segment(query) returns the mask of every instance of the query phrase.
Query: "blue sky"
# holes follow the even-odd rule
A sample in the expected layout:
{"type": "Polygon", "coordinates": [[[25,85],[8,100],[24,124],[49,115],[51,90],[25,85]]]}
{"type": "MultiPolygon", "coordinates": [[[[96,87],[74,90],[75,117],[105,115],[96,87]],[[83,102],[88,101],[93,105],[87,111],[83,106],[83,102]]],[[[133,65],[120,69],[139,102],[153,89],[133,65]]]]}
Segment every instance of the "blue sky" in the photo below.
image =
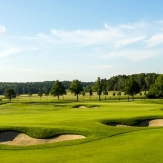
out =
{"type": "Polygon", "coordinates": [[[163,12],[162,8],[163,4],[162,0],[85,0],[48,0],[28,0],[24,1],[20,0],[0,0],[0,82],[23,82],[61,80],[70,80],[77,79],[83,81],[95,81],[98,76],[102,78],[109,78],[113,76],[121,74],[146,73],[152,72],[159,73],[163,73],[162,61],[163,57],[163,12]]]}

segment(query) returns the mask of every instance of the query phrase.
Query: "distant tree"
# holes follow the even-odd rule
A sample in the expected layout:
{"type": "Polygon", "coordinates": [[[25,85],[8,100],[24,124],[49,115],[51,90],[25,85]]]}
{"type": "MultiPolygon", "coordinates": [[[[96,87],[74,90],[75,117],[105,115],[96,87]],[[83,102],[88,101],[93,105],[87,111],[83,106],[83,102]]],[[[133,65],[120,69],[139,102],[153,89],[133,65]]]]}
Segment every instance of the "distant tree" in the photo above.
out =
{"type": "Polygon", "coordinates": [[[91,85],[87,85],[84,89],[85,92],[89,92],[90,98],[91,101],[91,97],[93,94],[93,90],[91,85]]]}
{"type": "Polygon", "coordinates": [[[114,92],[112,94],[115,98],[116,93],[114,92]]]}
{"type": "Polygon", "coordinates": [[[124,90],[125,88],[125,93],[128,95],[132,96],[132,100],[134,100],[134,95],[135,95],[140,92],[140,88],[138,84],[134,79],[135,78],[131,77],[126,81],[125,86],[124,90]]]}
{"type": "Polygon", "coordinates": [[[19,102],[19,98],[20,94],[18,93],[17,92],[16,96],[18,99],[19,102]]]}
{"type": "Polygon", "coordinates": [[[117,94],[119,96],[119,100],[120,102],[121,92],[120,90],[117,94]]]}
{"type": "Polygon", "coordinates": [[[149,93],[154,93],[152,94],[156,95],[156,97],[160,97],[162,101],[163,95],[163,75],[159,75],[156,80],[154,85],[153,83],[150,87],[149,93]]]}
{"type": "Polygon", "coordinates": [[[45,93],[46,99],[47,101],[47,96],[49,96],[49,92],[46,88],[44,95],[45,93]]]}
{"type": "Polygon", "coordinates": [[[59,100],[59,96],[66,94],[66,90],[63,84],[58,80],[56,80],[53,85],[50,92],[51,95],[56,96],[58,97],[58,101],[59,100]]]}
{"type": "Polygon", "coordinates": [[[115,86],[114,84],[113,90],[120,91],[118,90],[123,90],[125,82],[125,77],[120,75],[117,77],[117,80],[115,84],[114,82],[115,86]]]}
{"type": "Polygon", "coordinates": [[[148,73],[147,75],[146,73],[145,79],[144,77],[146,88],[146,90],[149,90],[151,85],[156,83],[155,82],[155,81],[159,75],[154,73],[148,73]]]}
{"type": "Polygon", "coordinates": [[[28,92],[28,95],[30,98],[31,101],[32,92],[28,92]]]}
{"type": "Polygon", "coordinates": [[[103,89],[103,95],[105,96],[105,100],[106,102],[106,97],[108,94],[108,92],[106,88],[104,91],[103,89]]]}
{"type": "Polygon", "coordinates": [[[49,95],[49,91],[47,89],[44,94],[46,95],[44,96],[48,96],[49,95]]]}
{"type": "Polygon", "coordinates": [[[102,82],[100,78],[101,77],[98,77],[93,86],[94,91],[96,91],[98,96],[99,96],[99,101],[101,101],[101,97],[100,97],[102,93],[102,85],[103,87],[102,82]]]}
{"type": "Polygon", "coordinates": [[[105,102],[106,100],[106,95],[108,95],[107,84],[107,80],[105,78],[102,82],[102,88],[103,94],[105,97],[105,102]]]}
{"type": "Polygon", "coordinates": [[[63,101],[64,99],[64,95],[67,95],[67,92],[64,92],[66,93],[62,95],[63,97],[63,101]]]}
{"type": "Polygon", "coordinates": [[[141,91],[139,92],[140,98],[142,98],[142,92],[141,91]]]}
{"type": "Polygon", "coordinates": [[[144,91],[144,101],[147,95],[146,91],[145,93],[144,91]]]}
{"type": "Polygon", "coordinates": [[[11,102],[12,97],[16,97],[16,94],[14,90],[15,89],[9,88],[5,90],[5,94],[4,94],[7,99],[8,97],[11,102]]]}
{"type": "Polygon", "coordinates": [[[43,93],[41,89],[40,89],[38,93],[38,96],[40,96],[40,101],[41,99],[41,98],[43,95],[43,93]]]}
{"type": "Polygon", "coordinates": [[[82,91],[81,93],[83,97],[83,102],[84,100],[84,96],[86,95],[85,92],[86,91],[82,91]]]}
{"type": "Polygon", "coordinates": [[[70,90],[72,94],[73,92],[76,97],[77,95],[77,102],[78,100],[78,96],[83,90],[83,88],[80,81],[76,79],[77,80],[73,80],[70,84],[69,90],[70,90]]]}
{"type": "MultiPolygon", "coordinates": [[[[124,92],[124,96],[126,96],[126,92],[124,92]]],[[[128,102],[129,100],[129,95],[128,97],[128,102]]]]}

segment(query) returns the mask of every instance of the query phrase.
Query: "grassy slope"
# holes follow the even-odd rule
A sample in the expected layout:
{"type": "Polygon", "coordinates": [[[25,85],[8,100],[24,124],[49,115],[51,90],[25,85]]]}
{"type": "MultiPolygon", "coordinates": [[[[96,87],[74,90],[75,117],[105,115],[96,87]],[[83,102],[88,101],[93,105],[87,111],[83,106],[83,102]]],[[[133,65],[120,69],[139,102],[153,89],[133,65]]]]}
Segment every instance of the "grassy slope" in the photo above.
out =
{"type": "Polygon", "coordinates": [[[157,162],[162,162],[163,156],[161,151],[162,147],[159,145],[163,143],[162,133],[163,135],[163,129],[158,129],[156,130],[148,130],[136,132],[133,132],[126,134],[104,139],[89,143],[71,146],[65,146],[56,148],[52,148],[32,150],[28,150],[14,151],[15,150],[0,151],[1,158],[1,162],[33,162],[33,159],[35,163],[43,162],[47,163],[54,162],[75,162],[73,163],[80,162],[97,162],[102,163],[107,162],[111,163],[118,162],[129,163],[152,162],[150,163],[157,162]]]}
{"type": "Polygon", "coordinates": [[[16,103],[4,104],[0,106],[0,130],[16,129],[34,137],[47,137],[62,133],[76,133],[86,135],[87,139],[63,142],[43,145],[39,146],[26,147],[7,147],[3,145],[0,146],[0,162],[31,162],[35,160],[34,162],[109,162],[148,162],[162,162],[163,159],[160,152],[163,140],[162,136],[163,132],[163,128],[140,128],[136,127],[128,128],[117,128],[104,125],[99,122],[113,121],[122,122],[129,124],[136,123],[138,119],[145,119],[148,117],[163,117],[162,106],[163,102],[159,100],[154,100],[150,101],[120,102],[101,102],[69,103],[40,103],[16,103]],[[87,108],[85,109],[73,108],[76,104],[89,107],[93,105],[101,106],[98,108],[87,108]]]}

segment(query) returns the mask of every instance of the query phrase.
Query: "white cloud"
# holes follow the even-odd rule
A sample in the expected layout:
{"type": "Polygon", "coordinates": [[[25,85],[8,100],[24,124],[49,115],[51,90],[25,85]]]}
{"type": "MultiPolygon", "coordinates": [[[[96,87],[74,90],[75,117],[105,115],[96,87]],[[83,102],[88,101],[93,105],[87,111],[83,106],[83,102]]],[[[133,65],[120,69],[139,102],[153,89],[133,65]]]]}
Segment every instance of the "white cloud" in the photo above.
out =
{"type": "Polygon", "coordinates": [[[146,50],[132,49],[128,49],[130,50],[115,51],[111,52],[108,54],[103,56],[102,58],[106,59],[107,58],[126,58],[134,61],[138,61],[143,60],[156,56],[161,55],[163,50],[162,49],[158,50],[146,50]]]}
{"type": "Polygon", "coordinates": [[[16,53],[20,52],[22,50],[19,48],[10,47],[6,50],[0,51],[0,58],[3,58],[16,53]]]}
{"type": "Polygon", "coordinates": [[[91,30],[93,31],[85,30],[81,30],[71,31],[57,30],[51,30],[51,32],[55,39],[59,41],[60,43],[69,44],[79,45],[84,46],[89,45],[102,44],[106,44],[110,38],[111,35],[113,35],[105,30],[91,30]]]}
{"type": "Polygon", "coordinates": [[[0,33],[2,33],[6,32],[6,30],[5,26],[0,25],[0,33]]]}
{"type": "Polygon", "coordinates": [[[142,32],[147,28],[148,28],[148,24],[144,22],[137,22],[139,23],[129,24],[122,24],[115,26],[109,26],[109,25],[105,23],[104,26],[105,28],[101,30],[83,30],[79,29],[74,31],[69,31],[52,29],[51,32],[54,37],[54,39],[58,41],[61,45],[63,43],[65,44],[69,44],[82,46],[97,45],[107,45],[115,48],[119,48],[133,43],[135,42],[139,42],[143,40],[147,37],[146,32],[142,32]]]}
{"type": "Polygon", "coordinates": [[[145,39],[147,37],[143,36],[138,36],[136,37],[132,36],[134,37],[129,36],[131,37],[124,38],[120,40],[115,41],[114,46],[116,48],[124,47],[124,46],[134,43],[139,42],[145,39]]]}
{"type": "Polygon", "coordinates": [[[163,45],[163,34],[162,33],[158,33],[160,34],[156,34],[154,35],[149,39],[144,42],[148,45],[145,47],[149,47],[147,48],[152,47],[153,47],[161,45],[163,45]]]}
{"type": "MultiPolygon", "coordinates": [[[[142,60],[159,55],[163,52],[162,48],[158,50],[158,46],[162,45],[163,43],[162,25],[162,21],[157,22],[157,27],[155,22],[148,23],[143,21],[139,22],[122,24],[114,25],[116,26],[110,25],[105,23],[103,29],[89,30],[85,29],[81,29],[69,31],[52,29],[50,35],[41,33],[35,36],[24,36],[16,38],[8,35],[4,35],[0,39],[0,43],[1,49],[6,49],[0,52],[0,57],[4,57],[14,53],[19,52],[22,48],[24,52],[25,51],[34,51],[40,49],[42,49],[38,55],[50,55],[48,56],[64,54],[71,56],[74,55],[84,54],[88,54],[104,56],[104,58],[114,58],[121,57],[131,59],[135,61],[142,60]],[[101,49],[98,52],[94,49],[101,49]],[[19,47],[17,48],[7,48],[9,47],[19,47]]],[[[6,31],[6,28],[4,26],[0,26],[0,31],[6,31]]]]}

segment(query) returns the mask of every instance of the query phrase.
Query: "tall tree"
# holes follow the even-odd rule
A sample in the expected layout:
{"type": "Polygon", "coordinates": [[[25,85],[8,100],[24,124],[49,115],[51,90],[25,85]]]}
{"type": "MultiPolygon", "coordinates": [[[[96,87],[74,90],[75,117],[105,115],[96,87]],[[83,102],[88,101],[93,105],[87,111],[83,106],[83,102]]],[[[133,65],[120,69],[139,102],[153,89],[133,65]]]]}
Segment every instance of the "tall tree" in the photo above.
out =
{"type": "Polygon", "coordinates": [[[71,93],[75,93],[73,94],[77,96],[77,102],[78,100],[78,96],[83,90],[83,88],[80,81],[76,79],[77,80],[73,80],[70,84],[69,91],[70,89],[71,93]]]}
{"type": "Polygon", "coordinates": [[[101,77],[98,77],[93,86],[94,91],[96,91],[99,97],[99,101],[101,101],[101,97],[100,97],[102,93],[102,85],[103,87],[102,82],[100,78],[101,77]]]}
{"type": "Polygon", "coordinates": [[[159,74],[152,73],[148,73],[145,78],[144,81],[145,79],[146,89],[147,90],[149,90],[151,84],[154,84],[156,79],[157,79],[158,75],[159,74]]]}
{"type": "Polygon", "coordinates": [[[28,95],[30,98],[31,101],[32,92],[28,92],[28,95]]]}
{"type": "Polygon", "coordinates": [[[58,80],[56,80],[53,85],[51,89],[50,94],[58,97],[58,101],[59,100],[59,96],[66,94],[66,90],[63,84],[58,80]]]}
{"type": "Polygon", "coordinates": [[[38,93],[38,96],[40,96],[40,101],[43,94],[42,90],[40,89],[38,93]]]}
{"type": "Polygon", "coordinates": [[[107,84],[107,80],[105,79],[103,80],[102,81],[102,88],[103,94],[105,97],[105,102],[106,100],[106,95],[108,95],[107,84]]]}
{"type": "Polygon", "coordinates": [[[47,89],[45,92],[46,99],[47,101],[47,96],[49,95],[49,91],[47,89]]]}
{"type": "Polygon", "coordinates": [[[119,100],[120,102],[121,92],[120,90],[117,94],[119,96],[119,100]]]}
{"type": "Polygon", "coordinates": [[[93,94],[92,86],[91,85],[87,85],[84,89],[85,92],[89,92],[90,98],[91,101],[91,97],[93,94]]]}
{"type": "Polygon", "coordinates": [[[156,95],[156,97],[160,97],[162,100],[163,96],[163,75],[159,75],[156,80],[154,85],[153,83],[150,87],[149,93],[154,93],[152,94],[156,95]]]}
{"type": "Polygon", "coordinates": [[[114,91],[112,94],[114,97],[115,98],[116,93],[114,91]]]}
{"type": "Polygon", "coordinates": [[[83,97],[83,102],[84,100],[84,96],[86,95],[85,92],[86,91],[82,91],[81,93],[83,97]]]}
{"type": "Polygon", "coordinates": [[[139,94],[141,99],[142,99],[142,92],[140,90],[139,94]]]}
{"type": "Polygon", "coordinates": [[[11,102],[12,97],[16,97],[16,94],[14,90],[15,89],[9,88],[5,90],[5,94],[4,94],[7,99],[8,97],[11,102]]]}
{"type": "Polygon", "coordinates": [[[126,82],[125,84],[125,88],[124,89],[126,94],[132,96],[132,100],[134,100],[134,95],[140,92],[140,88],[138,84],[134,79],[134,77],[130,77],[126,82]]]}

